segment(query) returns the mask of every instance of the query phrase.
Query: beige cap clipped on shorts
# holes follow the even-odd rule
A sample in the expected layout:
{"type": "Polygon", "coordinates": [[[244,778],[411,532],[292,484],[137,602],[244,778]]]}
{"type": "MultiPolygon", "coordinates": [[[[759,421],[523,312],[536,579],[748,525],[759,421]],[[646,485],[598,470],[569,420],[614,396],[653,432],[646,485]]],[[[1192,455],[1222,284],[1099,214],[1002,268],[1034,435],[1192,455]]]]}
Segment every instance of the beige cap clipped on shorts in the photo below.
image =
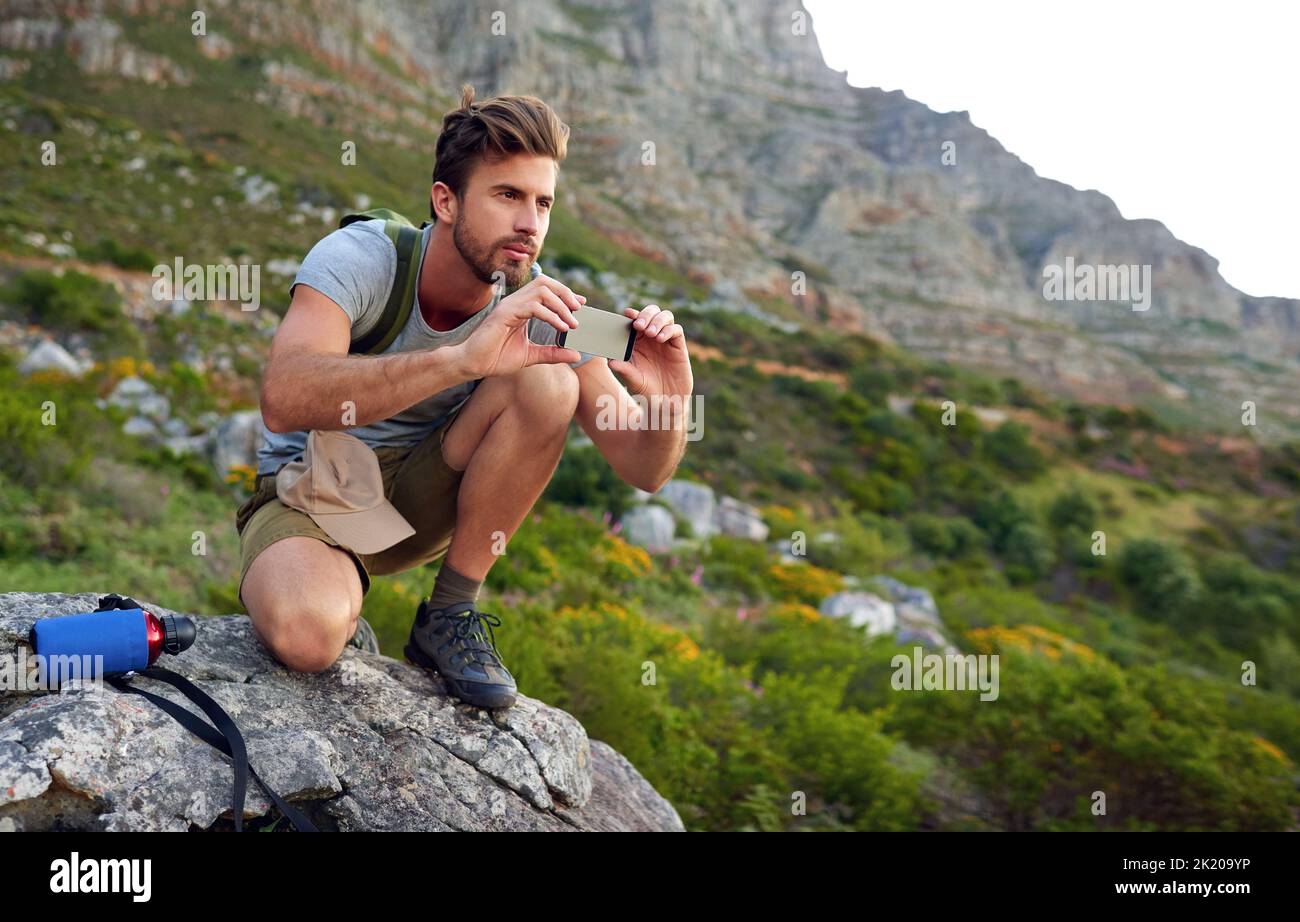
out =
{"type": "Polygon", "coordinates": [[[283,503],[308,515],[331,537],[353,551],[364,554],[377,553],[414,534],[415,530],[386,498],[378,458],[370,447],[355,437],[336,430],[311,430],[302,459],[285,464],[276,475],[277,494],[283,503]]]}

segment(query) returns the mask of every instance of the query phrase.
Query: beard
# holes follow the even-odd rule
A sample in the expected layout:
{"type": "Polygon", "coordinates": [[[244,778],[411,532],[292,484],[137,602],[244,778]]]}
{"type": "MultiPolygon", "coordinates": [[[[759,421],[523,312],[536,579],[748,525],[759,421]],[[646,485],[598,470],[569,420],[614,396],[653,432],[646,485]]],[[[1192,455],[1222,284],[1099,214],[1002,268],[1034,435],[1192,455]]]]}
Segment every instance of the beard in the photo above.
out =
{"type": "Polygon", "coordinates": [[[533,259],[521,261],[512,259],[503,252],[501,245],[485,245],[470,233],[462,214],[458,215],[453,227],[453,242],[459,254],[475,275],[485,284],[493,284],[497,281],[496,273],[502,273],[506,292],[512,292],[531,278],[530,269],[533,259]]]}

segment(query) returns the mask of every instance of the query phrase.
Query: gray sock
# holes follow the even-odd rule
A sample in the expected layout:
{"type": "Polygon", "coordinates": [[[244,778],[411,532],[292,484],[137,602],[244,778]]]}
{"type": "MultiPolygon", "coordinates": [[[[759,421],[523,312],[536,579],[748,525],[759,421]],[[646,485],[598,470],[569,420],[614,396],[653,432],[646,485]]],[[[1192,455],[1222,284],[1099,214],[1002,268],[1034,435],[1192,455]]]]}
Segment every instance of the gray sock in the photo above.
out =
{"type": "Polygon", "coordinates": [[[482,584],[481,580],[476,581],[462,574],[444,562],[437,575],[429,604],[429,609],[441,609],[460,602],[476,602],[482,584]]]}

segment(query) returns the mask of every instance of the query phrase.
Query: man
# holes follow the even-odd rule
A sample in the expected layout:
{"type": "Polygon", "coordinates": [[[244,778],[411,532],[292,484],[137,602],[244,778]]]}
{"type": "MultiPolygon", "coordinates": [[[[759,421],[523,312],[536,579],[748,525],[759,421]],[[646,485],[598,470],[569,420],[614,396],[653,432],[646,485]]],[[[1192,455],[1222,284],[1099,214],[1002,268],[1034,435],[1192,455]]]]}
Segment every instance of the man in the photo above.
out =
{"type": "Polygon", "coordinates": [[[478,103],[467,84],[459,108],[446,115],[437,144],[431,191],[431,225],[421,232],[416,302],[401,333],[377,356],[348,355],[350,341],[377,323],[394,281],[397,257],[381,221],[360,221],[330,233],[309,252],[291,288],[291,304],[273,340],[260,394],[265,428],[255,495],[236,513],[241,539],[241,595],[259,639],[290,669],[314,672],[330,667],[354,634],[370,576],[408,569],[445,556],[430,597],[420,603],[407,648],[408,659],[437,669],[457,696],[480,707],[508,707],[515,701],[516,683],[501,661],[489,625],[500,623],[475,605],[482,581],[555,472],[573,417],[623,481],[654,493],[672,475],[685,449],[685,425],[646,427],[635,396],[651,404],[670,396],[684,407],[694,385],[682,326],[657,305],[623,309],[638,331],[631,361],[608,360],[554,345],[558,333],[580,325],[584,296],[537,272],[534,263],[544,244],[569,129],[544,102],[532,96],[500,96],[478,103]],[[327,512],[367,505],[355,495],[366,478],[383,480],[380,510],[360,513],[367,523],[405,519],[396,544],[369,553],[336,536],[374,532],[333,526],[359,513],[333,517],[327,512]],[[351,479],[325,452],[350,452],[351,479]],[[625,429],[596,424],[598,419],[629,419],[625,429]]]}

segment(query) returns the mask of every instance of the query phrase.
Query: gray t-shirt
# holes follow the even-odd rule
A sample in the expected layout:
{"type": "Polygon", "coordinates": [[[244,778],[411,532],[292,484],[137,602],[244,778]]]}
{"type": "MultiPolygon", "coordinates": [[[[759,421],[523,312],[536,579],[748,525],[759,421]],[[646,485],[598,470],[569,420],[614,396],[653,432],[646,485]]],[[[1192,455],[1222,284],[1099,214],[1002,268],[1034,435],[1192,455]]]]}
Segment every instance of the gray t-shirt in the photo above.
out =
{"type": "MultiPolygon", "coordinates": [[[[353,340],[364,334],[380,320],[392,286],[397,256],[380,220],[366,220],[332,231],[309,251],[291,287],[304,283],[332,299],[346,312],[353,328],[353,340]]],[[[372,447],[414,445],[438,427],[478,387],[477,379],[438,392],[385,420],[342,429],[372,447]]],[[[383,354],[430,349],[460,343],[470,335],[501,299],[495,294],[488,303],[451,331],[434,331],[421,314],[418,293],[406,325],[383,354]]],[[[309,430],[275,433],[263,426],[262,444],[258,452],[258,473],[274,473],[281,465],[303,455],[309,430]]],[[[529,323],[528,336],[533,342],[552,345],[559,333],[550,325],[534,317],[529,323]]],[[[421,268],[431,225],[422,234],[419,246],[421,268]]],[[[541,273],[535,261],[530,267],[533,278],[541,273]]],[[[570,366],[576,368],[591,357],[585,356],[570,366]]]]}

